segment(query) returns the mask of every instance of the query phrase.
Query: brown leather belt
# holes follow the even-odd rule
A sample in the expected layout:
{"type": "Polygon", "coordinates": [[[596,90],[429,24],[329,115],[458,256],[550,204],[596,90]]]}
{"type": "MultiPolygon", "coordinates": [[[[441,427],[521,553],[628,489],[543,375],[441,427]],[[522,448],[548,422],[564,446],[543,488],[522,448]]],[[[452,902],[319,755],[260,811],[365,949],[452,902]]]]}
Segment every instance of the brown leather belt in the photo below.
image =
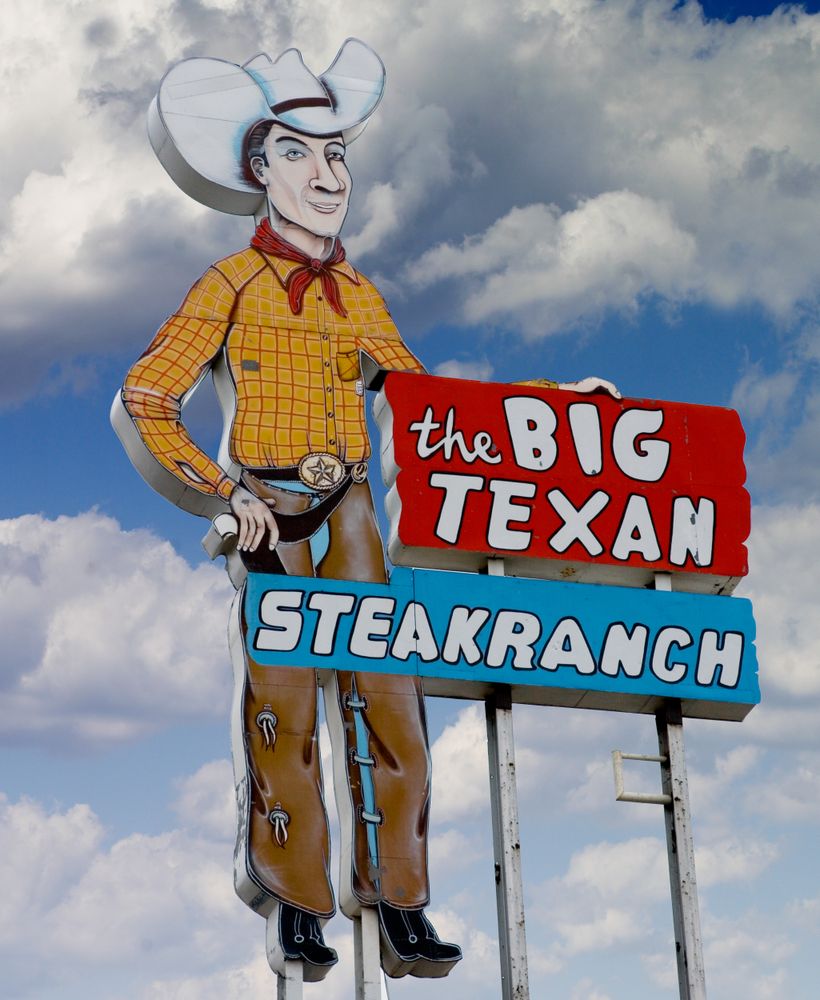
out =
{"type": "MultiPolygon", "coordinates": [[[[279,468],[256,468],[243,470],[240,481],[243,486],[260,499],[273,501],[272,509],[277,522],[280,543],[296,543],[306,541],[320,529],[344,499],[354,482],[364,482],[368,470],[365,462],[347,466],[340,462],[341,476],[336,475],[334,484],[317,495],[322,498],[311,505],[311,496],[268,485],[264,480],[270,479],[282,482],[304,482],[302,471],[304,460],[299,467],[279,468]]],[[[263,538],[255,552],[241,552],[242,559],[248,571],[282,573],[286,572],[275,552],[269,550],[263,538]]]]}

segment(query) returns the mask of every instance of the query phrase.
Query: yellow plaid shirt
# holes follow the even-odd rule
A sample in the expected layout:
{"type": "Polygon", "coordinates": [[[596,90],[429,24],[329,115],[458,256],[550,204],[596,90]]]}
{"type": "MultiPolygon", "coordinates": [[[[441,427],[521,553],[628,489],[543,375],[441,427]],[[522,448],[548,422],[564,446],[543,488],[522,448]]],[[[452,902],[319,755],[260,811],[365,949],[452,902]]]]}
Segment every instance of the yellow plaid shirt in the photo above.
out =
{"type": "Polygon", "coordinates": [[[292,314],[284,284],[297,265],[250,247],[213,265],[191,289],[178,311],[163,324],[145,354],[128,370],[121,398],[142,439],[156,460],[186,486],[227,499],[235,484],[225,471],[193,442],[180,419],[181,401],[223,354],[236,390],[236,410],[230,431],[230,456],[236,464],[247,468],[294,467],[309,452],[327,451],[352,464],[370,456],[358,351],[364,351],[384,368],[423,372],[420,362],[405,346],[377,289],[346,261],[334,266],[347,316],[339,316],[323,298],[321,281],[314,280],[305,293],[301,314],[292,314]]]}

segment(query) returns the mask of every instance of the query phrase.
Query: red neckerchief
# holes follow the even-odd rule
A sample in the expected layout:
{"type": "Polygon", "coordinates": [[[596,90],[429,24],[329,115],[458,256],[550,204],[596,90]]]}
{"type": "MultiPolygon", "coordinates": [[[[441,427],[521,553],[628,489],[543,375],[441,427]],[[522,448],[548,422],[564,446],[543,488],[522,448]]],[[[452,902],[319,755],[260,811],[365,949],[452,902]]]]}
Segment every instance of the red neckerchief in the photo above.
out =
{"type": "Polygon", "coordinates": [[[251,241],[252,246],[268,254],[303,265],[292,270],[285,283],[291,310],[295,315],[301,312],[305,293],[307,289],[317,277],[321,278],[323,292],[332,309],[342,317],[346,317],[347,313],[342,303],[338,280],[333,271],[333,266],[343,262],[346,256],[345,251],[338,239],[335,240],[331,254],[325,260],[310,257],[277,234],[270,225],[269,219],[265,218],[259,225],[251,241]]]}

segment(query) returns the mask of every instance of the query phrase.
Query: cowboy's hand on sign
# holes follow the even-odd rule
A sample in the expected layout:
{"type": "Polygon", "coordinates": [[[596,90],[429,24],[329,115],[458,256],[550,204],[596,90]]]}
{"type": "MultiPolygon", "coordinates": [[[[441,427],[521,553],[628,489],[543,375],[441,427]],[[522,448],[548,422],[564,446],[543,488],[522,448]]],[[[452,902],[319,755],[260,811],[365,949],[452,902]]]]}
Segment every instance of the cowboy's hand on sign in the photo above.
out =
{"type": "Polygon", "coordinates": [[[612,382],[598,377],[588,377],[575,382],[571,382],[559,383],[557,388],[582,393],[592,393],[598,391],[604,391],[616,399],[621,399],[622,397],[620,392],[612,382]]]}
{"type": "Polygon", "coordinates": [[[621,393],[613,383],[607,380],[596,377],[588,377],[579,381],[560,383],[553,380],[539,378],[517,381],[512,384],[549,388],[554,388],[573,391],[586,394],[598,391],[604,391],[616,399],[622,399],[621,393]]]}
{"type": "Polygon", "coordinates": [[[270,508],[276,501],[259,499],[241,485],[237,485],[230,495],[229,504],[239,523],[239,531],[237,544],[238,550],[252,552],[256,550],[267,529],[268,532],[268,545],[271,550],[275,549],[279,539],[278,526],[270,508]]]}

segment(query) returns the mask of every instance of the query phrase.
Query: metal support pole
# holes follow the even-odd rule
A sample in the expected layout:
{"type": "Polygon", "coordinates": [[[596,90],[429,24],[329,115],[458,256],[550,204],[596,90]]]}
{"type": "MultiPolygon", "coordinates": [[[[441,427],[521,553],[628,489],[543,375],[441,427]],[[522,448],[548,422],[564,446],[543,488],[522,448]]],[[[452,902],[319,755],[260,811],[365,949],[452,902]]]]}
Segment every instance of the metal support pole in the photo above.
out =
{"type": "Polygon", "coordinates": [[[285,961],[285,975],[277,974],[277,1000],[303,1000],[303,969],[301,961],[285,961]]]}
{"type": "Polygon", "coordinates": [[[488,745],[490,785],[502,988],[501,1000],[529,1000],[529,992],[518,810],[515,767],[512,710],[509,687],[499,685],[485,703],[488,745]]]}
{"type": "MultiPolygon", "coordinates": [[[[511,691],[507,685],[497,685],[492,695],[486,699],[485,708],[488,744],[490,791],[493,833],[500,958],[502,986],[501,1000],[529,1000],[529,992],[517,793],[511,691]]],[[[504,575],[503,559],[489,559],[487,569],[488,575],[504,575]]]]}
{"type": "MultiPolygon", "coordinates": [[[[656,714],[656,724],[661,761],[662,793],[670,798],[664,809],[678,972],[680,1000],[706,1000],[705,974],[695,869],[694,844],[691,825],[681,706],[678,700],[668,700],[656,714]]],[[[672,575],[668,573],[655,573],[655,590],[672,591],[672,575]]]]}
{"type": "Polygon", "coordinates": [[[501,1000],[529,1000],[529,993],[517,794],[516,785],[512,712],[509,687],[499,685],[485,703],[488,744],[490,789],[495,863],[495,871],[502,989],[501,1000]]]}
{"type": "Polygon", "coordinates": [[[362,907],[361,914],[353,919],[354,939],[354,956],[356,991],[355,996],[356,1000],[382,1000],[382,975],[380,965],[380,946],[378,914],[374,907],[362,907]]]}
{"type": "Polygon", "coordinates": [[[662,790],[671,800],[664,808],[679,983],[680,1000],[706,1000],[705,975],[695,869],[694,847],[691,823],[680,702],[670,700],[656,715],[656,722],[660,756],[665,759],[661,764],[662,790]]]}

